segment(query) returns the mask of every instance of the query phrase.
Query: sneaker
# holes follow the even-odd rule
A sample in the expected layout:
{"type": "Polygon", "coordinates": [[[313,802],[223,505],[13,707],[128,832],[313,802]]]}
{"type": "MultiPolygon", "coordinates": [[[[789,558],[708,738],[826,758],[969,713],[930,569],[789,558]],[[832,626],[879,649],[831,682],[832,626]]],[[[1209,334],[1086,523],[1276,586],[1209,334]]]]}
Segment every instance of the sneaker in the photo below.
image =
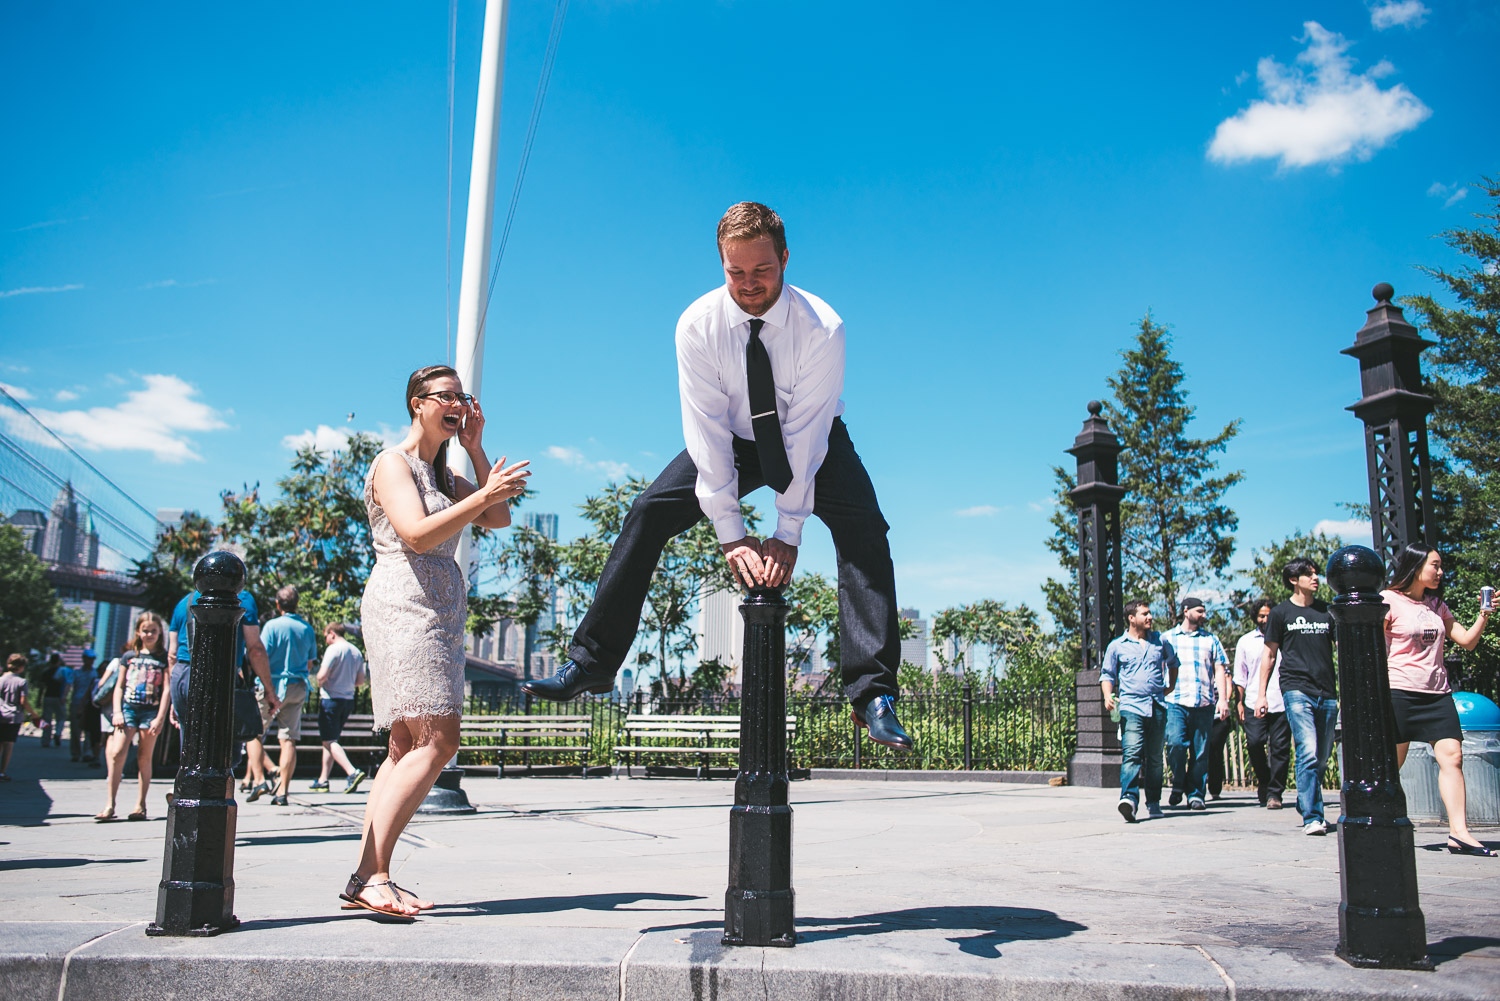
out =
{"type": "Polygon", "coordinates": [[[1283,802],[1280,795],[1270,794],[1264,804],[1265,808],[1269,810],[1279,810],[1283,808],[1283,802]]]}
{"type": "Polygon", "coordinates": [[[1188,800],[1188,809],[1195,811],[1202,811],[1206,808],[1204,800],[1198,797],[1194,797],[1188,800]]]}
{"type": "Polygon", "coordinates": [[[1164,813],[1159,803],[1151,803],[1147,805],[1147,813],[1149,819],[1163,819],[1164,813]]]}
{"type": "Polygon", "coordinates": [[[246,798],[246,802],[254,802],[263,796],[274,791],[274,786],[268,781],[253,787],[246,798]]]}
{"type": "Polygon", "coordinates": [[[287,795],[273,795],[271,802],[272,805],[277,806],[289,806],[287,795]]]}
{"type": "Polygon", "coordinates": [[[1304,835],[1313,836],[1322,836],[1327,834],[1327,826],[1325,822],[1321,820],[1315,819],[1306,822],[1303,827],[1303,831],[1304,835]]]}
{"type": "Polygon", "coordinates": [[[349,776],[343,791],[346,793],[354,793],[367,775],[363,770],[357,770],[349,776]]]}
{"type": "Polygon", "coordinates": [[[311,791],[329,791],[330,785],[328,781],[322,780],[316,780],[310,784],[309,789],[311,791]]]}
{"type": "Polygon", "coordinates": [[[1171,791],[1169,798],[1169,805],[1173,807],[1179,806],[1182,802],[1184,798],[1184,793],[1180,790],[1175,789],[1171,791]]]}
{"type": "Polygon", "coordinates": [[[1117,808],[1127,823],[1136,823],[1136,804],[1133,799],[1123,798],[1119,800],[1117,808]]]}

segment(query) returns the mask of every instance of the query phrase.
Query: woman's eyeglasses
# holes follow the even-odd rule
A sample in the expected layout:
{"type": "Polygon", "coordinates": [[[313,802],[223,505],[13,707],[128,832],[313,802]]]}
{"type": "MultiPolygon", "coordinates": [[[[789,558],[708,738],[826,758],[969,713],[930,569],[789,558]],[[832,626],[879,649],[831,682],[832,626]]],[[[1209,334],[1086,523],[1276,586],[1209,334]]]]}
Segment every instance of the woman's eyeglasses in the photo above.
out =
{"type": "Polygon", "coordinates": [[[472,406],[476,399],[471,395],[449,391],[439,391],[423,394],[419,394],[417,398],[434,398],[445,405],[451,405],[455,403],[461,403],[466,406],[472,406]]]}

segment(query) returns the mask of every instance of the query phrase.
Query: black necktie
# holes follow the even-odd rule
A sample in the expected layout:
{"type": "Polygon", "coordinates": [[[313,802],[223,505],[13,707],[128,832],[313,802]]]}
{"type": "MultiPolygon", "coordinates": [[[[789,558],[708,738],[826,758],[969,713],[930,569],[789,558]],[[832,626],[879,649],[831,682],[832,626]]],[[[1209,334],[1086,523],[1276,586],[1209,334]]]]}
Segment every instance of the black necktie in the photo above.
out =
{"type": "Polygon", "coordinates": [[[750,336],[746,350],[746,366],[752,425],[761,468],[767,483],[778,493],[784,493],[791,484],[793,476],[786,454],[777,410],[774,380],[768,352],[760,337],[760,331],[765,321],[758,318],[749,320],[750,336]]]}

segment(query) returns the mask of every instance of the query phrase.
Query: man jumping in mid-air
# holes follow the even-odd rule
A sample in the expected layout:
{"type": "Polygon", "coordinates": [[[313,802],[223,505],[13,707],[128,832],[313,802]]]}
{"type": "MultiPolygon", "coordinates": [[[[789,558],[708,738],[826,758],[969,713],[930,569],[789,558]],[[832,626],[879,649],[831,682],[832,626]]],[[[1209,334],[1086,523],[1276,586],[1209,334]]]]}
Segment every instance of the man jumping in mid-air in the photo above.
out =
{"type": "Polygon", "coordinates": [[[534,696],[566,702],[585,692],[607,693],[634,640],[652,574],[666,542],[707,516],[735,575],[748,586],[783,587],[791,578],[805,520],[811,513],[828,525],[837,551],[842,679],[857,722],[879,743],[906,749],[913,743],[894,713],[900,645],[893,569],[883,517],[872,485],[841,418],[846,336],[841,318],[822,300],[783,281],[788,257],[783,223],[774,211],[757,202],[732,205],[719,222],[717,236],[725,284],[695,301],[677,322],[676,345],[686,447],[636,500],[610,553],[591,607],[574,634],[567,663],[552,678],[524,683],[523,690],[534,696]],[[746,534],[738,499],[764,484],[776,490],[777,530],[763,541],[746,534]]]}

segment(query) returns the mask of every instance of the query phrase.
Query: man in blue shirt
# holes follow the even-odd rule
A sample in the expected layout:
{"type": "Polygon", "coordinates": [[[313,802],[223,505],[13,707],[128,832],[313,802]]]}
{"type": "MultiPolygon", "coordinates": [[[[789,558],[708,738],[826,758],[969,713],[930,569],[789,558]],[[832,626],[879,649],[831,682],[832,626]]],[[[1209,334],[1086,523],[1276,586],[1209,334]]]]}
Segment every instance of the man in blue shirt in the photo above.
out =
{"type": "MultiPolygon", "coordinates": [[[[186,744],[188,731],[193,722],[187,714],[191,666],[191,632],[192,622],[190,608],[201,594],[195,590],[185,595],[174,608],[167,636],[168,658],[172,666],[170,685],[173,717],[182,734],[182,742],[186,744]]],[[[258,606],[249,590],[241,590],[237,596],[243,612],[240,632],[236,639],[235,665],[237,670],[246,660],[262,685],[269,687],[270,679],[265,650],[260,634],[258,606]]],[[[257,738],[247,742],[249,767],[257,782],[264,782],[262,745],[257,738]]],[[[239,744],[235,741],[232,768],[238,765],[239,744]]]]}
{"type": "Polygon", "coordinates": [[[267,695],[274,694],[280,702],[279,708],[273,708],[267,700],[262,701],[262,720],[268,724],[266,739],[275,730],[279,730],[280,756],[279,784],[272,801],[273,805],[288,806],[287,796],[291,777],[296,767],[296,743],[300,739],[303,707],[307,700],[310,675],[316,675],[318,666],[316,634],[312,626],[296,612],[300,596],[295,586],[287,585],[277,591],[276,602],[280,615],[267,623],[262,633],[270,665],[272,686],[267,695]]]}
{"type": "Polygon", "coordinates": [[[1176,686],[1179,663],[1174,649],[1152,630],[1153,617],[1147,602],[1136,599],[1124,604],[1127,632],[1110,643],[1106,650],[1099,680],[1107,710],[1118,713],[1123,727],[1122,748],[1121,797],[1117,808],[1128,824],[1136,821],[1138,788],[1144,766],[1144,795],[1149,817],[1161,818],[1160,798],[1163,775],[1163,745],[1167,714],[1164,699],[1176,686]]]}
{"type": "Polygon", "coordinates": [[[1181,667],[1180,681],[1168,699],[1167,754],[1172,773],[1172,790],[1168,805],[1177,806],[1186,795],[1190,810],[1204,810],[1208,790],[1209,740],[1214,721],[1228,716],[1227,657],[1218,639],[1203,626],[1207,612],[1201,598],[1187,597],[1181,603],[1181,622],[1162,637],[1175,650],[1181,667]]]}

